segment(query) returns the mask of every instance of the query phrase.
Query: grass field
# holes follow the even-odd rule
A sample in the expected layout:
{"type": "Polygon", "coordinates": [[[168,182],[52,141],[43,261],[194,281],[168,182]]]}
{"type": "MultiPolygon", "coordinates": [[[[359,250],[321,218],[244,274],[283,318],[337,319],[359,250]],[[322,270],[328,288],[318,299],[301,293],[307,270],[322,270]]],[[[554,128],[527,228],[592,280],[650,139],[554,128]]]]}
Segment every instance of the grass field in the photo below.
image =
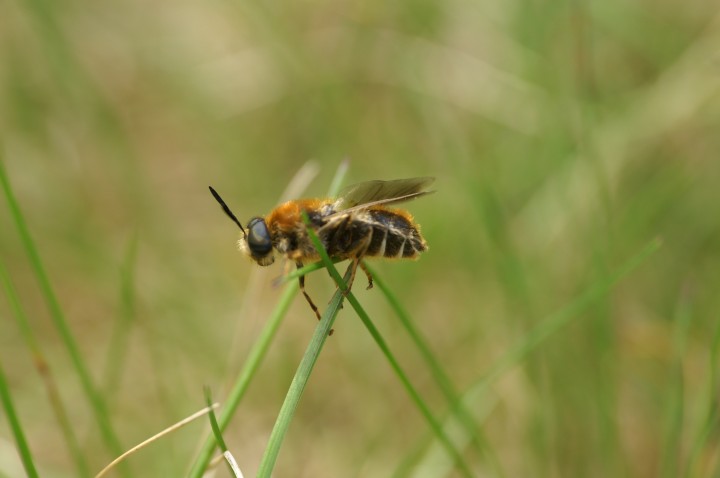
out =
{"type": "MultiPolygon", "coordinates": [[[[230,421],[222,436],[246,477],[257,475],[280,407],[319,322],[293,285],[273,285],[284,267],[259,268],[236,251],[237,228],[225,217],[206,187],[215,186],[242,221],[270,212],[288,188],[308,197],[325,196],[344,158],[350,159],[342,183],[435,175],[434,194],[408,204],[431,248],[419,261],[370,261],[379,283],[368,292],[361,274],[353,293],[387,346],[379,347],[349,301],[340,310],[278,449],[273,477],[720,477],[720,8],[711,1],[503,2],[144,2],[32,1],[0,4],[0,398],[0,476],[92,477],[122,452],[205,406],[205,385],[230,421]],[[229,407],[228,396],[248,369],[241,399],[229,407]]],[[[198,476],[200,451],[211,429],[205,416],[130,456],[107,476],[198,476]]],[[[324,270],[307,276],[309,293],[324,310],[337,286],[324,270]]],[[[215,476],[232,476],[222,464],[215,476]]]]}

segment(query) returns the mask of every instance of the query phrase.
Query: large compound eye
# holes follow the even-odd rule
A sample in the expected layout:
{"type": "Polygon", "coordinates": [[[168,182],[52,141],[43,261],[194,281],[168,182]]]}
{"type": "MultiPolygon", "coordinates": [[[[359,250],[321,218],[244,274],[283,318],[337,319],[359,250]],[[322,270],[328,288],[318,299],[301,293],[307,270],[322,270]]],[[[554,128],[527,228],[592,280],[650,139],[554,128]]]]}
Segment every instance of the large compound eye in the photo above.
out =
{"type": "Polygon", "coordinates": [[[263,257],[272,251],[272,244],[269,232],[265,222],[261,217],[257,217],[250,220],[247,227],[248,231],[247,240],[250,251],[254,257],[263,257]]]}

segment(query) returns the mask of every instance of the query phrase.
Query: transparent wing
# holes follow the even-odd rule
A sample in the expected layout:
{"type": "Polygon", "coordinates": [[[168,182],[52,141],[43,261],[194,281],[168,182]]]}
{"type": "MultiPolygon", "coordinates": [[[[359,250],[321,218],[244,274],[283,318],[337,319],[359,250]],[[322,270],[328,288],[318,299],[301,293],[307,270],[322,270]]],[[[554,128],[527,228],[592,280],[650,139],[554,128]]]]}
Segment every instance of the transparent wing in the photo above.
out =
{"type": "Polygon", "coordinates": [[[342,190],[334,205],[334,209],[338,212],[365,208],[377,205],[396,203],[409,200],[433,192],[425,190],[435,180],[434,176],[413,178],[386,181],[378,180],[372,180],[350,186],[342,190]]]}

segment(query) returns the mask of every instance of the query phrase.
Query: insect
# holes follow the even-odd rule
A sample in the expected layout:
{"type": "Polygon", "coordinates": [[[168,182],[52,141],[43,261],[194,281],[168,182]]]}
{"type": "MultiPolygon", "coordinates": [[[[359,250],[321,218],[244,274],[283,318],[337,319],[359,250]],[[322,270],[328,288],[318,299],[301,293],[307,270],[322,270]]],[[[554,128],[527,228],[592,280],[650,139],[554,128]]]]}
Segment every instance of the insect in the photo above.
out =
{"type": "MultiPolygon", "coordinates": [[[[426,189],[435,179],[431,177],[412,178],[386,181],[376,180],[368,181],[346,187],[336,199],[304,199],[287,201],[274,209],[265,217],[252,217],[245,229],[213,187],[209,189],[224,211],[241,229],[242,235],[238,242],[239,249],[262,267],[274,263],[276,254],[295,264],[297,268],[320,259],[308,236],[306,227],[300,212],[305,210],[312,228],[331,257],[342,260],[352,260],[348,291],[352,285],[358,265],[362,268],[368,278],[368,289],[373,288],[372,276],[362,262],[365,257],[380,257],[396,259],[417,259],[428,247],[420,232],[418,225],[407,211],[387,207],[391,205],[432,193],[426,189]]],[[[320,312],[305,290],[304,276],[299,276],[299,286],[311,308],[320,320],[320,312]]]]}

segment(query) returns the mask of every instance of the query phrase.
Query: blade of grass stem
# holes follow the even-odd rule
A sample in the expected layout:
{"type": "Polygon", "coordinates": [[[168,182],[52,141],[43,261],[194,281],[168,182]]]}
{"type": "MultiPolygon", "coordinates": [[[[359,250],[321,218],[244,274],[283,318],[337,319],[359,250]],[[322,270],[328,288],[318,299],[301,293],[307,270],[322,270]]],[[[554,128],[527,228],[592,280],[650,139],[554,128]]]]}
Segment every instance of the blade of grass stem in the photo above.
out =
{"type": "Polygon", "coordinates": [[[24,311],[4,265],[0,261],[0,282],[2,282],[11,308],[26,345],[32,355],[34,365],[44,384],[48,398],[64,438],[74,462],[79,476],[89,476],[89,470],[76,437],[66,410],[61,398],[49,364],[35,336],[27,316],[24,311]]]}
{"type": "Polygon", "coordinates": [[[309,237],[323,262],[341,291],[346,292],[346,298],[356,312],[383,353],[409,395],[423,416],[427,421],[436,436],[444,446],[455,462],[460,472],[465,476],[471,477],[473,474],[462,456],[444,432],[439,422],[434,416],[427,405],[413,386],[377,329],[352,293],[348,288],[346,283],[338,272],[319,239],[311,227],[307,216],[303,211],[303,216],[309,237]]]}
{"type": "MultiPolygon", "coordinates": [[[[337,315],[344,297],[342,290],[338,289],[333,296],[328,306],[322,315],[304,355],[294,376],[287,394],[277,418],[261,461],[257,474],[258,478],[269,478],[276,462],[282,443],[286,434],[315,364],[326,340],[332,329],[332,325],[337,315]]],[[[349,268],[345,277],[349,278],[351,272],[349,268]]]]}
{"type": "Polygon", "coordinates": [[[429,369],[433,378],[444,396],[449,405],[451,412],[457,416],[458,421],[465,429],[470,439],[470,442],[481,455],[485,457],[497,476],[504,476],[501,465],[494,450],[485,438],[481,428],[476,422],[475,418],[459,397],[458,392],[432,352],[427,341],[410,319],[409,315],[395,295],[376,271],[365,262],[365,266],[373,278],[374,283],[385,296],[388,302],[423,358],[429,369]]]}
{"type": "Polygon", "coordinates": [[[212,408],[212,404],[213,404],[210,387],[206,386],[205,389],[205,395],[207,407],[210,409],[208,416],[211,426],[212,432],[218,446],[226,459],[226,462],[231,472],[237,478],[242,475],[233,456],[229,451],[219,428],[215,414],[212,408]]]}
{"type": "MultiPolygon", "coordinates": [[[[89,401],[100,430],[105,445],[112,454],[117,455],[122,452],[122,446],[111,424],[104,401],[93,382],[86,363],[82,356],[53,289],[29,230],[13,192],[3,164],[3,158],[0,156],[0,180],[11,214],[34,273],[37,279],[54,324],[60,335],[63,343],[68,351],[74,368],[80,379],[84,393],[89,401]]],[[[123,474],[127,474],[127,470],[123,469],[123,474]]]]}
{"type": "Polygon", "coordinates": [[[223,452],[227,451],[227,447],[220,430],[213,410],[212,409],[212,404],[213,404],[210,387],[206,386],[205,391],[206,404],[209,410],[208,416],[211,426],[212,432],[219,448],[223,452]]]}
{"type": "Polygon", "coordinates": [[[12,402],[12,400],[2,365],[0,363],[0,400],[5,411],[11,429],[16,442],[17,450],[27,474],[29,478],[35,478],[39,477],[28,445],[21,425],[12,402]]]}

